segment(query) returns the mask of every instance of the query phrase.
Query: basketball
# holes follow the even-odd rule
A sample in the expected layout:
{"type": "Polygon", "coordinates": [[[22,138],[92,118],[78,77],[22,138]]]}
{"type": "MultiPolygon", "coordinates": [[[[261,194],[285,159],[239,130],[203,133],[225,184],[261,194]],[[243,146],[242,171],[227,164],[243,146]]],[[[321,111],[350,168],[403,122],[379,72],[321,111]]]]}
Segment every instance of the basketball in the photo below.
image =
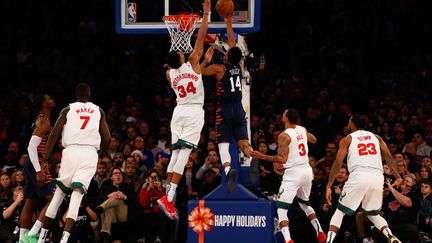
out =
{"type": "Polygon", "coordinates": [[[234,2],[231,0],[218,0],[216,4],[216,10],[220,16],[225,17],[231,16],[234,10],[234,2]]]}

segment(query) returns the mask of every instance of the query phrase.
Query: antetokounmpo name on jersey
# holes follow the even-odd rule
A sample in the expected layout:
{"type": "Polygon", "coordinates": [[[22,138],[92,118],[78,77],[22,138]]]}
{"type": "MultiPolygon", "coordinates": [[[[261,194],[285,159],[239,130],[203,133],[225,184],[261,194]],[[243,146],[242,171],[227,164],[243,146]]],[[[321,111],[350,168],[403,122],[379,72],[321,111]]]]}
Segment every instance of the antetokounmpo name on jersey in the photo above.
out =
{"type": "Polygon", "coordinates": [[[194,81],[194,82],[198,81],[199,77],[196,75],[192,73],[183,73],[175,77],[172,83],[173,87],[176,88],[178,83],[183,79],[190,79],[194,81]]]}

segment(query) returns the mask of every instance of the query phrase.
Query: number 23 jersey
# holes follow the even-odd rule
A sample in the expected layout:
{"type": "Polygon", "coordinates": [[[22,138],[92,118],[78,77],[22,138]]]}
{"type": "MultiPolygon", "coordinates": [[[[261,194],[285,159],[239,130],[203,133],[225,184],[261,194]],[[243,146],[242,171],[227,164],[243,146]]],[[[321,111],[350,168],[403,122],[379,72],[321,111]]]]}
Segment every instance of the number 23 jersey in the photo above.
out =
{"type": "Polygon", "coordinates": [[[92,146],[99,150],[101,139],[99,131],[100,120],[101,116],[99,107],[91,102],[81,103],[83,102],[76,102],[69,105],[69,110],[66,116],[67,120],[63,128],[62,137],[62,144],[65,148],[71,145],[87,145],[92,146]]]}
{"type": "Polygon", "coordinates": [[[359,130],[350,134],[352,139],[348,150],[347,163],[348,168],[349,172],[351,172],[358,168],[373,169],[383,171],[381,154],[379,141],[376,136],[372,133],[368,131],[363,130],[359,130]]]}
{"type": "Polygon", "coordinates": [[[186,105],[190,104],[199,105],[203,106],[204,102],[204,90],[202,78],[202,74],[197,74],[192,68],[191,64],[188,62],[186,62],[177,69],[172,69],[169,71],[169,75],[171,82],[171,86],[175,93],[177,97],[177,105],[186,105]]]}

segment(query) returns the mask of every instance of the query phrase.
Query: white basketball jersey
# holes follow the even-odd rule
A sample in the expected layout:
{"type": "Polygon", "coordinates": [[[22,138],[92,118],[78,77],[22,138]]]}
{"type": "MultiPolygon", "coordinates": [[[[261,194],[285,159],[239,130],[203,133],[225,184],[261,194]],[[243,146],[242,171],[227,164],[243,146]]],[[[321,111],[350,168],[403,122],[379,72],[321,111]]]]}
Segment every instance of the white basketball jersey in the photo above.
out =
{"type": "Polygon", "coordinates": [[[296,125],[295,129],[289,128],[285,130],[285,133],[289,135],[291,139],[289,146],[289,152],[287,161],[284,165],[284,168],[289,168],[299,166],[309,166],[308,148],[307,139],[306,129],[304,127],[296,125]]]}
{"type": "Polygon", "coordinates": [[[192,68],[190,63],[186,62],[177,69],[170,69],[169,74],[172,88],[175,92],[177,97],[177,105],[198,104],[202,106],[204,103],[204,90],[202,78],[202,74],[197,74],[192,68]]]}
{"type": "Polygon", "coordinates": [[[363,168],[376,170],[383,171],[381,154],[379,141],[375,135],[371,132],[362,130],[358,130],[350,134],[352,140],[348,152],[347,161],[348,171],[351,172],[358,168],[363,168]]]}
{"type": "Polygon", "coordinates": [[[69,105],[70,110],[68,112],[66,116],[67,120],[64,126],[62,134],[62,144],[65,148],[71,145],[85,145],[94,146],[98,151],[100,146],[101,140],[99,129],[101,114],[98,106],[90,102],[83,103],[79,102],[76,102],[69,105]]]}

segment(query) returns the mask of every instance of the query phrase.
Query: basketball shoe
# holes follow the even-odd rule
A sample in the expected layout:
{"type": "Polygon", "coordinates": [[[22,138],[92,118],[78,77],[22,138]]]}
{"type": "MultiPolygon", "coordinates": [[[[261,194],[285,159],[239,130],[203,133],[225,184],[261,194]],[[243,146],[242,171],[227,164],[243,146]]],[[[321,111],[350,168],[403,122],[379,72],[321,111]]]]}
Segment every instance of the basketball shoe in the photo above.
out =
{"type": "Polygon", "coordinates": [[[168,200],[168,196],[166,193],[166,195],[159,199],[157,202],[162,211],[164,212],[166,216],[172,220],[177,219],[178,219],[178,215],[176,210],[174,206],[175,206],[174,200],[170,202],[168,200]]]}
{"type": "Polygon", "coordinates": [[[320,231],[319,233],[318,231],[317,238],[319,243],[325,243],[327,239],[326,236],[326,234],[324,232],[320,231]]]}

